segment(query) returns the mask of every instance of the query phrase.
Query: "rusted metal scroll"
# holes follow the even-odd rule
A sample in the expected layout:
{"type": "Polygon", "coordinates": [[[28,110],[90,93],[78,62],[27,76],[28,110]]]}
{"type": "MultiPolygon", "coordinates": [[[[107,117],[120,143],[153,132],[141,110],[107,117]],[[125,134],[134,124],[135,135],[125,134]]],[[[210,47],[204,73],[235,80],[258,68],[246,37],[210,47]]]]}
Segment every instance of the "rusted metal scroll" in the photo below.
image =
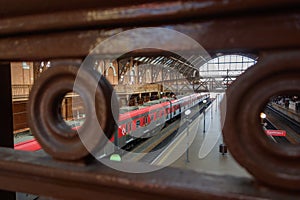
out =
{"type": "Polygon", "coordinates": [[[300,69],[299,65],[300,61],[300,51],[289,51],[285,52],[267,53],[262,55],[258,63],[254,66],[250,68],[235,81],[228,89],[226,93],[226,101],[223,101],[222,118],[225,121],[223,129],[224,139],[231,153],[238,162],[244,167],[258,180],[268,185],[286,189],[296,190],[300,190],[300,145],[279,145],[268,139],[261,126],[259,115],[269,101],[270,97],[282,94],[295,93],[300,91],[300,69]]]}
{"type": "Polygon", "coordinates": [[[89,155],[88,151],[82,143],[81,139],[78,134],[79,133],[88,140],[92,140],[93,135],[98,135],[98,140],[90,141],[95,149],[101,148],[105,145],[107,138],[111,137],[114,131],[116,122],[113,117],[112,110],[112,101],[116,102],[115,97],[112,92],[113,90],[111,86],[104,77],[91,68],[87,67],[80,68],[80,63],[57,63],[44,72],[35,83],[31,91],[28,109],[29,126],[34,135],[45,151],[55,158],[65,160],[76,160],[81,159],[89,155]],[[60,112],[61,104],[64,97],[67,93],[73,91],[80,95],[85,107],[86,118],[83,124],[78,131],[71,128],[63,119],[60,112]]]}

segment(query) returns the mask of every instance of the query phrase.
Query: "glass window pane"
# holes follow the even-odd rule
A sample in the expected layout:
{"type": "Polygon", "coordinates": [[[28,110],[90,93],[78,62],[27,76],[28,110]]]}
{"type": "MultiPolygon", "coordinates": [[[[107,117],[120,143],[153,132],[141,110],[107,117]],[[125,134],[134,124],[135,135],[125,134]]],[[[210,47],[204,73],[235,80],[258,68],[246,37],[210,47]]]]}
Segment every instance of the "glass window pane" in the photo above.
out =
{"type": "Polygon", "coordinates": [[[243,60],[242,61],[242,56],[237,56],[237,62],[242,62],[243,60]]]}
{"type": "Polygon", "coordinates": [[[220,56],[222,57],[219,57],[219,62],[221,63],[225,61],[224,56],[220,56]]]}

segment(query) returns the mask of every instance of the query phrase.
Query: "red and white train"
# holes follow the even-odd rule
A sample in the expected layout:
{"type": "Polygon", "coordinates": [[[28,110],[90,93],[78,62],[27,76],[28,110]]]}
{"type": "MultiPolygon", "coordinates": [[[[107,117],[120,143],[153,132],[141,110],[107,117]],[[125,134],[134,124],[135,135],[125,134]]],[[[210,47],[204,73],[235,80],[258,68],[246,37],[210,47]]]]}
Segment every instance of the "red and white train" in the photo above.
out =
{"type": "MultiPolygon", "coordinates": [[[[165,124],[165,123],[173,120],[181,116],[181,112],[182,113],[196,105],[201,104],[205,100],[209,98],[209,94],[201,95],[196,93],[176,99],[163,99],[152,101],[145,103],[143,107],[139,109],[136,107],[134,111],[132,107],[128,108],[124,110],[120,110],[118,129],[115,133],[110,140],[115,145],[121,148],[128,144],[135,141],[136,138],[145,138],[150,137],[159,132],[165,124]]],[[[15,149],[29,151],[36,151],[42,149],[35,139],[29,141],[23,142],[15,145],[15,149]]],[[[112,150],[116,148],[115,147],[109,149],[110,154],[112,150]]],[[[105,154],[107,155],[108,151],[104,149],[105,154]]],[[[79,127],[75,127],[76,130],[79,127]]]]}
{"type": "Polygon", "coordinates": [[[119,114],[118,132],[115,133],[111,139],[112,142],[119,147],[122,147],[132,141],[136,138],[145,138],[150,137],[159,132],[166,122],[174,119],[180,117],[182,113],[196,105],[201,104],[205,100],[209,98],[209,95],[201,95],[196,93],[177,99],[162,99],[149,102],[145,107],[135,110],[119,114]]]}

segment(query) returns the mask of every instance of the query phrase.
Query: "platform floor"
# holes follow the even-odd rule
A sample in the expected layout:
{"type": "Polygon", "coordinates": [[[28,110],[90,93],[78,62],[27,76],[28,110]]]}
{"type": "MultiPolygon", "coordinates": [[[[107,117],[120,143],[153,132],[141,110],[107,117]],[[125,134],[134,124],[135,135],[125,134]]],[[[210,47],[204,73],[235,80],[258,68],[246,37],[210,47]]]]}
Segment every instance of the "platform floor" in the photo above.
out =
{"type": "Polygon", "coordinates": [[[19,144],[17,143],[23,142],[34,139],[34,136],[28,135],[25,135],[21,136],[15,136],[14,139],[14,144],[19,144]]]}
{"type": "Polygon", "coordinates": [[[220,96],[205,110],[205,133],[203,132],[204,126],[204,112],[197,119],[193,121],[189,127],[189,130],[186,130],[171,143],[160,157],[155,160],[154,164],[168,165],[169,163],[168,159],[172,158],[180,151],[184,152],[177,160],[169,166],[185,169],[193,170],[204,173],[223,175],[228,175],[242,177],[251,177],[251,175],[235,161],[229,152],[223,156],[219,151],[219,145],[223,143],[222,139],[221,128],[219,104],[222,97],[220,96]],[[188,149],[188,153],[185,151],[189,143],[192,143],[188,149]]]}

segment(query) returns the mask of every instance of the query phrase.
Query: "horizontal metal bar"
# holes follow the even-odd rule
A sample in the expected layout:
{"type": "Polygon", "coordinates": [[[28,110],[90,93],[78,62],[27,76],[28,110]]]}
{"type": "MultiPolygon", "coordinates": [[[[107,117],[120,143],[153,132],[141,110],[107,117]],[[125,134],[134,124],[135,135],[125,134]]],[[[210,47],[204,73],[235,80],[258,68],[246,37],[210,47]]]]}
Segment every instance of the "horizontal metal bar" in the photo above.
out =
{"type": "MultiPolygon", "coordinates": [[[[99,4],[99,1],[91,0],[87,1],[83,4],[75,1],[71,4],[67,1],[61,2],[51,1],[44,5],[31,0],[26,2],[26,6],[17,7],[14,1],[8,1],[5,5],[0,7],[0,13],[22,15],[11,17],[2,17],[0,20],[0,35],[11,34],[46,31],[76,29],[83,28],[104,26],[115,27],[123,27],[132,24],[136,26],[137,24],[142,25],[146,23],[157,23],[161,24],[172,21],[197,19],[210,16],[214,17],[222,15],[232,15],[238,13],[243,15],[248,12],[252,15],[254,11],[261,11],[275,13],[274,9],[281,13],[286,9],[294,8],[300,5],[300,2],[295,0],[276,1],[260,0],[262,1],[244,0],[242,5],[239,1],[232,0],[224,2],[219,0],[211,1],[160,1],[152,4],[152,1],[135,1],[135,5],[126,1],[111,1],[99,4]],[[136,5],[144,2],[148,4],[136,5]],[[10,9],[10,3],[14,4],[10,9]],[[24,16],[23,14],[29,14],[24,16]]],[[[20,6],[23,3],[18,2],[20,6]]]]}
{"type": "MultiPolygon", "coordinates": [[[[94,162],[87,165],[80,163],[67,163],[53,160],[47,156],[43,156],[38,153],[15,151],[11,149],[2,148],[0,151],[0,189],[24,192],[57,198],[70,199],[97,199],[101,198],[116,199],[130,199],[134,198],[153,199],[235,199],[260,199],[264,198],[291,199],[295,199],[299,193],[293,193],[286,191],[282,191],[275,189],[266,188],[256,183],[252,179],[244,178],[239,178],[228,176],[222,176],[202,174],[191,171],[185,171],[173,168],[166,168],[159,171],[143,174],[132,174],[119,172],[98,163],[94,162]]],[[[139,164],[144,167],[148,165],[139,164]]],[[[133,164],[128,164],[128,166],[133,166],[133,164]]]]}
{"type": "MultiPolygon", "coordinates": [[[[3,17],[24,15],[40,13],[45,13],[61,11],[74,10],[78,10],[92,8],[111,8],[115,7],[132,5],[134,3],[130,0],[124,0],[120,1],[116,0],[105,1],[91,0],[85,0],[84,4],[81,0],[64,1],[54,0],[48,1],[42,4],[41,4],[39,0],[12,0],[14,1],[6,0],[2,0],[0,5],[0,15],[3,17]]],[[[134,4],[137,5],[144,3],[158,1],[156,0],[135,0],[134,4]]],[[[161,0],[166,2],[172,0],[161,0]]]]}
{"type": "MultiPolygon", "coordinates": [[[[213,20],[204,22],[181,24],[177,25],[161,26],[168,28],[184,33],[193,38],[203,46],[207,51],[237,51],[239,52],[263,49],[295,48],[300,46],[300,41],[296,39],[299,35],[300,29],[298,28],[300,15],[299,13],[292,13],[287,15],[273,15],[261,17],[244,17],[238,18],[213,20]]],[[[55,33],[31,35],[22,36],[0,39],[0,60],[38,60],[59,58],[82,57],[86,56],[98,43],[116,34],[129,28],[110,29],[79,31],[71,31],[60,33],[55,33]]],[[[141,38],[150,44],[154,42],[164,43],[171,50],[177,51],[192,50],[194,47],[182,47],[180,42],[173,43],[173,38],[160,34],[142,35],[141,38]]],[[[113,49],[104,49],[109,54],[114,54],[119,53],[117,47],[113,49]]],[[[153,50],[146,49],[139,52],[141,54],[149,53],[153,54],[153,50]]],[[[130,45],[123,41],[121,45],[130,45]]],[[[136,38],[138,36],[132,35],[136,38]]]]}

